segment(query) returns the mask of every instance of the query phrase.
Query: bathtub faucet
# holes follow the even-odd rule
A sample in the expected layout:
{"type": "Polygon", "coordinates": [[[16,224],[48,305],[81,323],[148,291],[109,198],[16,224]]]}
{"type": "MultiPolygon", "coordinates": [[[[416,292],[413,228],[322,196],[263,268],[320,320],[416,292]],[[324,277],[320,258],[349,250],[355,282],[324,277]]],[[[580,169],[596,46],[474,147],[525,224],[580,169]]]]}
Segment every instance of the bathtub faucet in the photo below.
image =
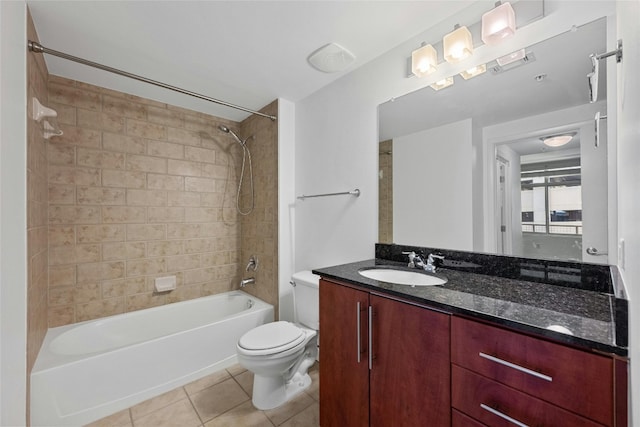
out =
{"type": "Polygon", "coordinates": [[[242,279],[240,282],[240,287],[244,287],[249,284],[254,284],[255,282],[255,278],[252,277],[247,279],[242,279]]]}

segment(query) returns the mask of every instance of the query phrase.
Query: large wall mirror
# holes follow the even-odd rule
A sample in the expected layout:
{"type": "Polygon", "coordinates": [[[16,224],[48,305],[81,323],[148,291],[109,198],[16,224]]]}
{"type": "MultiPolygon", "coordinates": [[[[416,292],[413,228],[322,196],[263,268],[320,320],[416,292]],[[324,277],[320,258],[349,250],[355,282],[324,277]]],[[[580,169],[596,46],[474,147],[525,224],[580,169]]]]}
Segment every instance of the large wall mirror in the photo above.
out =
{"type": "Polygon", "coordinates": [[[608,263],[609,223],[613,207],[608,180],[614,162],[608,161],[607,130],[607,63],[599,65],[597,100],[592,103],[587,76],[594,68],[589,55],[607,52],[607,19],[603,18],[524,49],[524,58],[507,64],[494,61],[487,64],[487,72],[467,80],[455,75],[454,85],[437,91],[427,87],[382,104],[379,108],[379,242],[503,254],[522,257],[608,263]],[[547,138],[563,135],[569,141],[556,146],[547,138]]]}

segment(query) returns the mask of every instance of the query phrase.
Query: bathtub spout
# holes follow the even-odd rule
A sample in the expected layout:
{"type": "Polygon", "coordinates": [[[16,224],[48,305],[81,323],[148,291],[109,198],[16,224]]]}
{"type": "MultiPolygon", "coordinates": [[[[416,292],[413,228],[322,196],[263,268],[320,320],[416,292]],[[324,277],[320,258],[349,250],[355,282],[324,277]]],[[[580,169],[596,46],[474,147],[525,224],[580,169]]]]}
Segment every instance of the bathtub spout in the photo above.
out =
{"type": "Polygon", "coordinates": [[[240,282],[240,287],[244,287],[249,284],[254,284],[255,282],[255,278],[251,277],[253,278],[243,279],[240,282]]]}

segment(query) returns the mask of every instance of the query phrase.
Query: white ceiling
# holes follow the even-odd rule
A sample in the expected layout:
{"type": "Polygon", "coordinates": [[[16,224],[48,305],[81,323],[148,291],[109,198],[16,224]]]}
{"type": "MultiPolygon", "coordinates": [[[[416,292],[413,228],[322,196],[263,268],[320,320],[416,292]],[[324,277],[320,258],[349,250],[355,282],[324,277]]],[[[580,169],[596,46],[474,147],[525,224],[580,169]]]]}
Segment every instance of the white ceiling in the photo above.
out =
{"type": "MultiPolygon", "coordinates": [[[[49,1],[27,0],[42,46],[238,105],[257,110],[279,97],[294,101],[301,100],[334,80],[360,66],[470,5],[473,1],[302,1],[49,1]],[[307,62],[307,57],[318,48],[332,42],[342,45],[357,57],[349,69],[339,73],[327,74],[313,69],[307,62]]],[[[45,54],[50,73],[200,111],[236,121],[244,119],[249,114],[162,89],[45,54]]]]}

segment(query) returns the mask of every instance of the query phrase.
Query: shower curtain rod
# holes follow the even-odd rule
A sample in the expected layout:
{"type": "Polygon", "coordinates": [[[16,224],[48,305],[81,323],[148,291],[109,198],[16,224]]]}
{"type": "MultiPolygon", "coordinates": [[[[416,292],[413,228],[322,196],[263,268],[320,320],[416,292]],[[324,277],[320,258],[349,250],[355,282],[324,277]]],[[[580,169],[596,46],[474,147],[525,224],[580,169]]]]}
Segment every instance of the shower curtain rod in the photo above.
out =
{"type": "Polygon", "coordinates": [[[45,53],[85,65],[147,83],[177,92],[198,98],[221,105],[264,117],[275,121],[278,117],[236,105],[220,100],[183,89],[157,81],[111,67],[90,61],[51,49],[45,47],[39,43],[29,40],[28,45],[29,50],[36,53],[45,53]]]}

